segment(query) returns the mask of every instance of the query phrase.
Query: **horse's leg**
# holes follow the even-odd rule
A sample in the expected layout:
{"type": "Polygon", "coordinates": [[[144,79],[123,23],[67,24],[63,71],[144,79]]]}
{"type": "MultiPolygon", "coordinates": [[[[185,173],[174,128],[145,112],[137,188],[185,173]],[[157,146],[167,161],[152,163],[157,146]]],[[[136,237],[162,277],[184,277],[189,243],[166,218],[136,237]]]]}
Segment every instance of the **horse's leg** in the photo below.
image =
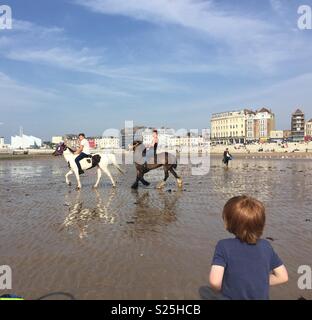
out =
{"type": "Polygon", "coordinates": [[[144,179],[144,175],[141,171],[138,176],[139,180],[141,181],[143,185],[148,186],[150,185],[150,183],[144,179]]]}
{"type": "Polygon", "coordinates": [[[104,173],[109,177],[114,188],[115,186],[116,188],[116,184],[108,168],[108,163],[100,161],[99,166],[104,173]]]}
{"type": "Polygon", "coordinates": [[[178,186],[181,187],[182,187],[183,183],[182,178],[178,176],[174,169],[173,168],[172,166],[169,170],[173,175],[176,179],[177,181],[178,186]]]}
{"type": "Polygon", "coordinates": [[[116,187],[116,184],[107,166],[104,167],[104,166],[101,168],[104,172],[110,179],[113,187],[116,187]]]}
{"type": "Polygon", "coordinates": [[[73,174],[73,171],[71,170],[65,175],[66,183],[68,186],[71,186],[71,182],[69,181],[68,177],[73,174]]]}
{"type": "Polygon", "coordinates": [[[94,188],[97,188],[99,184],[101,178],[102,172],[100,168],[98,166],[97,171],[97,180],[94,186],[94,188]]]}
{"type": "Polygon", "coordinates": [[[168,167],[166,166],[164,166],[164,171],[165,175],[164,180],[160,182],[157,186],[157,189],[162,189],[166,184],[166,182],[169,176],[168,167]]]}
{"type": "Polygon", "coordinates": [[[77,180],[77,185],[76,189],[79,190],[81,189],[81,184],[80,177],[78,172],[78,168],[74,168],[76,169],[73,169],[75,176],[77,180]]]}

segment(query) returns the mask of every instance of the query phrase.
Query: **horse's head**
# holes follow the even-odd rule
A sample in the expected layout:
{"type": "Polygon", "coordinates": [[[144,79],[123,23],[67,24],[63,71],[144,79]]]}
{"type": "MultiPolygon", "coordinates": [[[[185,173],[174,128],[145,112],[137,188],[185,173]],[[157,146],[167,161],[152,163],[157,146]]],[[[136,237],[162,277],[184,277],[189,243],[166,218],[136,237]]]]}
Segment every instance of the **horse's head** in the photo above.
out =
{"type": "Polygon", "coordinates": [[[63,155],[63,153],[67,148],[67,147],[64,142],[62,142],[58,144],[55,151],[54,151],[53,155],[55,156],[59,156],[63,155]]]}
{"type": "Polygon", "coordinates": [[[130,143],[128,147],[130,151],[135,151],[137,147],[143,143],[143,142],[139,140],[135,140],[131,145],[130,143]]]}

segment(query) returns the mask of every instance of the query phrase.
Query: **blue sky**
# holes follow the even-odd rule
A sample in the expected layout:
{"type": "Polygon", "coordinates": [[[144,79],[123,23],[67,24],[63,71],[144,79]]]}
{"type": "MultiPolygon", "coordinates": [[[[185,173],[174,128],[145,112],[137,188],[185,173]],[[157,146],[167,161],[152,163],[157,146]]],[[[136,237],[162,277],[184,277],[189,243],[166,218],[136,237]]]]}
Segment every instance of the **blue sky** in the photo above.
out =
{"type": "Polygon", "coordinates": [[[305,111],[308,118],[312,117],[312,59],[312,30],[301,31],[297,28],[298,6],[302,4],[312,4],[312,0],[299,1],[291,0],[131,0],[2,0],[1,4],[11,5],[13,13],[13,30],[0,30],[0,135],[8,138],[18,132],[20,124],[25,132],[47,139],[59,134],[84,131],[89,135],[100,135],[107,128],[122,128],[125,120],[133,120],[137,124],[192,129],[209,127],[211,113],[232,109],[269,107],[276,113],[278,129],[287,129],[290,125],[290,115],[298,106],[305,111]]]}

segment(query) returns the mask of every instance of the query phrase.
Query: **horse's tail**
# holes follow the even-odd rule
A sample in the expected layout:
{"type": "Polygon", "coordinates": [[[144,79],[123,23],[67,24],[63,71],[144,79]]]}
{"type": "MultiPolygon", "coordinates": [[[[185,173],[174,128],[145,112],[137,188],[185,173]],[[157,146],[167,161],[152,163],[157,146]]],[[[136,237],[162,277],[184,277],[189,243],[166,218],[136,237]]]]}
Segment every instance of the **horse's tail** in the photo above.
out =
{"type": "Polygon", "coordinates": [[[118,164],[116,158],[117,157],[113,154],[109,154],[108,157],[111,163],[120,173],[124,174],[124,172],[118,164]]]}

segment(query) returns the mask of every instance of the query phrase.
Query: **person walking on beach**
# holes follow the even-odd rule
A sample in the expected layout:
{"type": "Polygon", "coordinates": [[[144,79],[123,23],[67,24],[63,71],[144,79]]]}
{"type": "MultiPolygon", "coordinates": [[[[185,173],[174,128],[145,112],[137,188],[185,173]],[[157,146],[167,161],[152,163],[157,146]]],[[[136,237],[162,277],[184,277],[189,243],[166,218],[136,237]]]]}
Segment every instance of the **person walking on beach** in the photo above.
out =
{"type": "Polygon", "coordinates": [[[261,238],[265,224],[265,207],[261,202],[253,198],[246,196],[239,196],[231,199],[227,202],[223,210],[223,219],[226,230],[235,235],[235,238],[226,239],[219,241],[215,249],[209,280],[211,288],[206,289],[206,294],[210,299],[259,300],[269,300],[269,286],[282,284],[288,282],[288,273],[282,261],[276,253],[269,242],[261,238]]]}
{"type": "Polygon", "coordinates": [[[90,149],[88,140],[86,138],[84,133],[80,133],[79,136],[79,146],[75,153],[76,154],[78,154],[77,159],[76,157],[75,162],[77,166],[79,171],[79,175],[83,174],[84,172],[81,168],[80,162],[82,159],[90,157],[90,149]]]}
{"type": "Polygon", "coordinates": [[[228,168],[229,162],[231,159],[232,161],[232,157],[230,153],[229,154],[229,150],[227,147],[226,150],[224,152],[223,156],[223,160],[222,160],[226,167],[227,168],[228,168]]]}

